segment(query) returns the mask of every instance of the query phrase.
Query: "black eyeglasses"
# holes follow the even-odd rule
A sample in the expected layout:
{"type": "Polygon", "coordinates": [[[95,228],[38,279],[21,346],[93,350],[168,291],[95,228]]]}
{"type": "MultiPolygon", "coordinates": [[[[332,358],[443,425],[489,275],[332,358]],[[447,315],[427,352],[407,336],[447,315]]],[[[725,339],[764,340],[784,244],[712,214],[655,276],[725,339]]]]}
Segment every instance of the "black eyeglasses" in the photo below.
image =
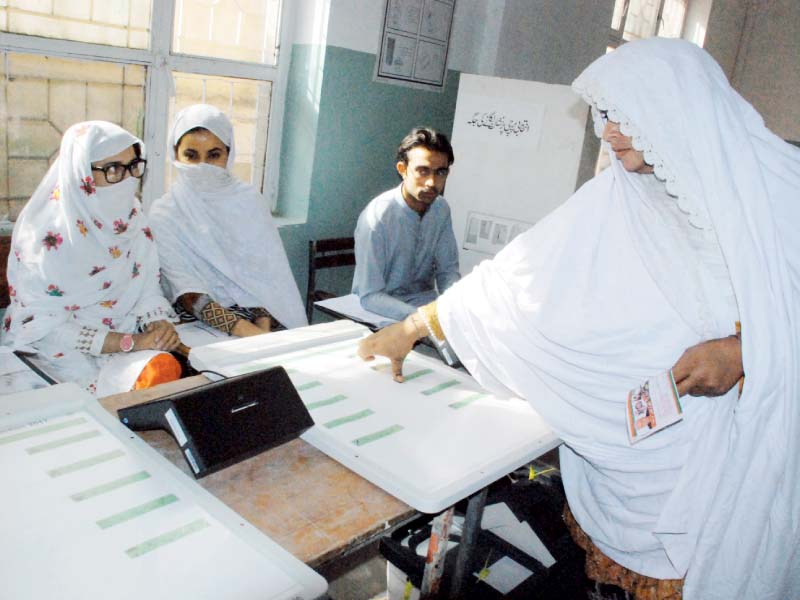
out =
{"type": "Polygon", "coordinates": [[[126,164],[118,162],[109,163],[100,167],[92,165],[92,171],[102,171],[107,182],[110,184],[119,183],[124,177],[127,170],[133,178],[141,179],[145,172],[147,162],[145,159],[137,158],[126,164]]]}

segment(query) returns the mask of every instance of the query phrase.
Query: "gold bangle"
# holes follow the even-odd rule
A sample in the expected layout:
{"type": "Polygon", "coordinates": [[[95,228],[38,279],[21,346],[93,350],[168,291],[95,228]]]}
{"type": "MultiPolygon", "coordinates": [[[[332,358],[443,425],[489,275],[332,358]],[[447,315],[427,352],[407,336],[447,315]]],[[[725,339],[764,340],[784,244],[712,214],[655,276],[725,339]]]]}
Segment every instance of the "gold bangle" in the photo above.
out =
{"type": "Polygon", "coordinates": [[[420,320],[419,315],[415,312],[410,315],[411,322],[414,326],[417,333],[418,339],[428,336],[428,332],[425,330],[424,326],[421,328],[420,320]]]}
{"type": "Polygon", "coordinates": [[[418,309],[418,312],[422,318],[429,332],[430,336],[439,342],[444,342],[446,338],[439,321],[436,300],[418,309]]]}

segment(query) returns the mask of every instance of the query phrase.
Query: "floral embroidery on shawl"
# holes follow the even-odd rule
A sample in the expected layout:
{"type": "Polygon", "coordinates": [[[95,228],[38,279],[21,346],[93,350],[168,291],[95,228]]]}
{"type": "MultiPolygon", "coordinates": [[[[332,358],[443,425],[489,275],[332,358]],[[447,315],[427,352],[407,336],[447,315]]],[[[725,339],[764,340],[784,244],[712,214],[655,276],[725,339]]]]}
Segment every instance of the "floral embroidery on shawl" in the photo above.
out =
{"type": "MultiPolygon", "coordinates": [[[[46,236],[43,238],[42,242],[45,247],[48,251],[52,249],[56,249],[63,243],[63,239],[60,233],[56,232],[48,231],[46,236]]],[[[17,256],[17,257],[19,261],[19,257],[17,256]]]]}
{"type": "Polygon", "coordinates": [[[121,219],[116,219],[113,224],[114,232],[118,235],[126,232],[129,225],[121,219]]]}
{"type": "Polygon", "coordinates": [[[96,188],[95,183],[92,177],[88,176],[82,180],[80,187],[84,192],[87,196],[96,193],[96,188]]]}

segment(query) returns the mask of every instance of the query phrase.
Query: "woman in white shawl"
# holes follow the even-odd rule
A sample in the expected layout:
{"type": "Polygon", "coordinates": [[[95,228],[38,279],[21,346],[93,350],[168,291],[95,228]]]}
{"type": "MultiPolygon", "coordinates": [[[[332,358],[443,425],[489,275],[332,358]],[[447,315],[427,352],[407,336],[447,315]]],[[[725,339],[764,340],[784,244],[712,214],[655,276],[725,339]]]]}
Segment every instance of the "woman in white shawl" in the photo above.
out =
{"type": "Polygon", "coordinates": [[[235,156],[232,124],[222,112],[213,106],[201,104],[184,108],[176,116],[169,139],[178,178],[167,194],[154,203],[149,216],[156,235],[165,287],[183,321],[197,319],[231,335],[248,336],[268,332],[279,326],[290,328],[308,325],[298,289],[266,200],[254,187],[239,180],[231,172],[235,156]]]}
{"type": "Polygon", "coordinates": [[[14,228],[8,267],[10,304],[5,317],[2,342],[17,349],[32,346],[58,380],[75,381],[98,396],[143,387],[180,377],[180,366],[172,356],[158,351],[175,349],[180,342],[170,320],[174,315],[160,288],[157,254],[153,238],[135,193],[146,166],[142,141],[116,125],[98,120],[72,125],[63,136],[58,157],[19,216],[14,228]]]}
{"type": "Polygon", "coordinates": [[[591,538],[588,559],[597,561],[599,552],[625,568],[586,568],[599,578],[626,570],[649,577],[606,577],[608,583],[635,582],[628,590],[642,598],[663,586],[688,599],[779,599],[800,597],[800,418],[798,353],[800,264],[800,152],[771,133],[755,110],[731,88],[718,65],[702,50],[684,41],[654,39],[627,44],[591,64],[572,86],[591,105],[597,134],[603,136],[611,155],[611,167],[578,190],[569,201],[441,296],[437,303],[362,342],[361,356],[386,355],[392,357],[396,374],[412,342],[430,329],[437,338],[446,339],[469,370],[487,389],[528,399],[562,438],[561,465],[569,507],[580,528],[574,535],[591,538]],[[625,415],[626,392],[671,367],[682,400],[685,419],[631,446],[626,438],[625,415]],[[742,390],[734,384],[746,372],[742,390]]]}

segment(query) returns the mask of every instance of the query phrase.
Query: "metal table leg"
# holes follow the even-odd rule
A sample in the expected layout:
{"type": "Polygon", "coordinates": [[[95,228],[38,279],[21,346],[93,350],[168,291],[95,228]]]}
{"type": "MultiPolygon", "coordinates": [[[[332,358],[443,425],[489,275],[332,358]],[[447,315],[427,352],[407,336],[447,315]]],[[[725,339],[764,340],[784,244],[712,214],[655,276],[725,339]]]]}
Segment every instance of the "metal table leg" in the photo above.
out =
{"type": "Polygon", "coordinates": [[[452,578],[449,593],[449,598],[460,598],[465,585],[471,575],[474,552],[481,526],[482,517],[487,496],[488,488],[484,488],[471,496],[468,501],[468,505],[454,572],[452,578]]]}
{"type": "Polygon", "coordinates": [[[421,598],[428,598],[438,593],[441,583],[449,534],[453,519],[454,507],[451,507],[434,518],[423,577],[421,589],[421,598]]]}

